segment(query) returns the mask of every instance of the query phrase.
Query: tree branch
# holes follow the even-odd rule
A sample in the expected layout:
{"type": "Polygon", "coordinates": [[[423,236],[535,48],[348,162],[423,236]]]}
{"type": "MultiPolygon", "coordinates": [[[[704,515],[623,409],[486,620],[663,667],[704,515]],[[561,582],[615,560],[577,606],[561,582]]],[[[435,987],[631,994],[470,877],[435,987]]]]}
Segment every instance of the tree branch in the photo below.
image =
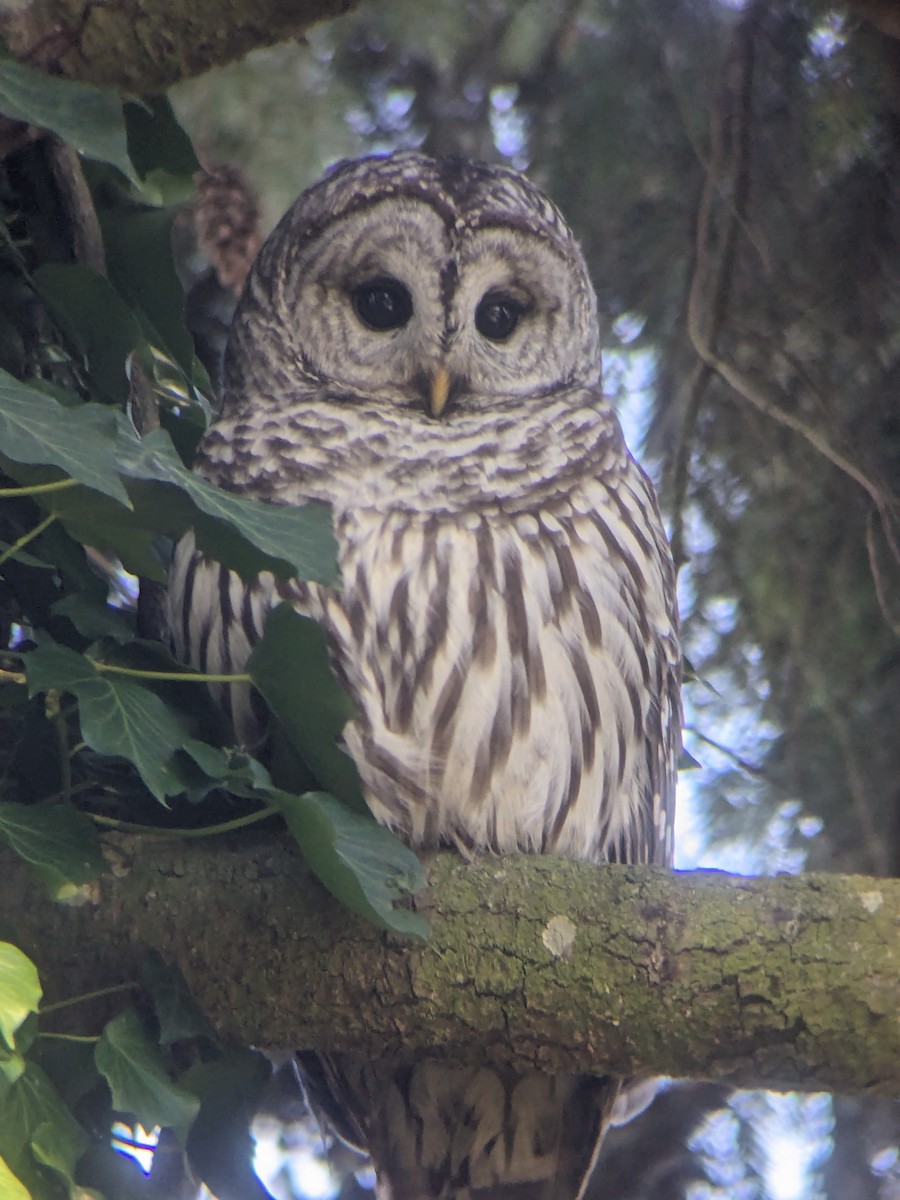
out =
{"type": "Polygon", "coordinates": [[[314,22],[339,15],[354,6],[357,0],[235,0],[224,6],[220,0],[30,0],[11,6],[1,6],[0,30],[14,56],[32,65],[57,70],[70,77],[97,84],[108,84],[147,95],[160,91],[178,81],[240,58],[253,49],[300,37],[314,22]]]}
{"type": "MultiPolygon", "coordinates": [[[[824,875],[751,879],[713,872],[673,873],[646,867],[600,867],[541,856],[464,861],[442,854],[431,861],[431,891],[418,902],[432,923],[429,943],[405,943],[366,924],[341,908],[305,870],[295,850],[281,838],[246,838],[199,845],[117,836],[107,841],[111,868],[80,908],[50,903],[20,860],[0,854],[0,912],[15,929],[15,942],[38,963],[48,1002],[135,978],[149,947],[180,966],[195,997],[224,1035],[256,1046],[322,1046],[369,1055],[425,1053],[447,1061],[491,1061],[556,1070],[647,1071],[717,1079],[748,1086],[900,1090],[900,881],[824,875]]],[[[51,1019],[75,1019],[65,1010],[51,1019]]]]}

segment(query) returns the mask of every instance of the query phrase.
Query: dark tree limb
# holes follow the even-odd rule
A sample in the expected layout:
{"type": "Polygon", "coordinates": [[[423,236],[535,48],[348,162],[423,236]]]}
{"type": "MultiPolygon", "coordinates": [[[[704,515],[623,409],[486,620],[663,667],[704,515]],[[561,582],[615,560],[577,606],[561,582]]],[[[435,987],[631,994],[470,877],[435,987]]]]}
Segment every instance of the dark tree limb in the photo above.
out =
{"type": "Polygon", "coordinates": [[[5,852],[0,863],[0,935],[16,942],[39,966],[48,1002],[135,978],[149,947],[180,966],[196,998],[224,1035],[259,1047],[317,1046],[374,1055],[424,1052],[448,1061],[500,1061],[555,1070],[647,1071],[720,1080],[747,1086],[900,1090],[900,881],[816,874],[756,880],[714,872],[674,873],[643,867],[602,867],[539,856],[463,863],[456,855],[438,855],[431,864],[431,890],[418,902],[432,924],[428,944],[403,942],[350,915],[309,876],[291,845],[276,837],[201,844],[119,837],[108,842],[112,868],[80,907],[51,904],[23,864],[5,852]]]}
{"type": "Polygon", "coordinates": [[[14,56],[33,65],[59,71],[72,78],[147,94],[157,93],[176,82],[240,58],[253,49],[300,37],[317,20],[338,16],[355,5],[356,0],[186,0],[27,0],[13,5],[0,5],[0,30],[14,56]]]}

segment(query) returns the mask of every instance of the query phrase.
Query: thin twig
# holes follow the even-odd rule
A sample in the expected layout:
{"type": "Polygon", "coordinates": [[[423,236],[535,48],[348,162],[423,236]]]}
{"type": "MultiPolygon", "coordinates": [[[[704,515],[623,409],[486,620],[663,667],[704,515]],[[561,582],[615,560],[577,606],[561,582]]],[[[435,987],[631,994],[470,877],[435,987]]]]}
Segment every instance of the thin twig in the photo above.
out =
{"type": "Polygon", "coordinates": [[[57,518],[57,514],[52,512],[36,526],[24,534],[15,542],[0,553],[0,565],[17,554],[22,549],[46,530],[57,518]]]}
{"type": "Polygon", "coordinates": [[[846,720],[832,705],[826,705],[825,714],[833,730],[844,760],[846,779],[864,847],[869,857],[874,873],[886,877],[891,874],[887,845],[883,832],[876,827],[876,820],[869,802],[867,785],[858,761],[855,743],[846,720]]]}
{"type": "MultiPolygon", "coordinates": [[[[683,557],[683,512],[686,494],[690,443],[699,408],[699,400],[708,382],[707,370],[718,375],[741,397],[766,416],[800,436],[828,461],[865,491],[872,501],[881,518],[884,535],[894,557],[900,563],[900,548],[895,531],[900,507],[900,499],[870,478],[855,463],[835,449],[823,432],[783,408],[749,377],[717,353],[716,342],[727,297],[727,281],[721,269],[733,251],[732,234],[737,222],[731,221],[713,287],[711,314],[705,321],[703,298],[709,287],[711,271],[707,266],[708,246],[711,235],[712,200],[719,187],[718,168],[722,118],[718,116],[712,127],[712,149],[709,168],[698,210],[695,261],[688,302],[687,327],[690,340],[705,370],[697,371],[692,386],[693,396],[685,419],[674,470],[674,493],[673,550],[683,557]]],[[[752,23],[760,6],[753,6],[739,28],[746,56],[741,100],[737,163],[749,153],[748,134],[750,87],[752,80],[752,23]]],[[[733,175],[735,187],[746,186],[748,174],[745,170],[733,175]]],[[[736,190],[733,208],[743,222],[745,215],[738,204],[736,190]]]]}
{"type": "Polygon", "coordinates": [[[684,729],[684,733],[689,733],[700,741],[729,758],[733,763],[752,776],[763,779],[769,778],[765,770],[757,764],[751,762],[740,755],[735,751],[715,740],[702,732],[694,726],[686,725],[684,729]]]}
{"type": "Polygon", "coordinates": [[[874,513],[871,509],[867,515],[866,530],[866,545],[871,574],[873,581],[876,599],[885,622],[895,635],[900,639],[900,622],[892,615],[884,589],[881,571],[878,563],[877,548],[875,540],[874,519],[874,513]]]}
{"type": "Polygon", "coordinates": [[[45,483],[9,488],[0,488],[0,499],[13,498],[13,499],[56,492],[79,486],[77,480],[69,478],[45,483]]]}
{"type": "Polygon", "coordinates": [[[92,666],[100,673],[113,673],[133,678],[161,682],[242,683],[253,683],[252,677],[247,673],[210,674],[193,672],[159,671],[131,668],[89,658],[92,666]]]}
{"type": "Polygon", "coordinates": [[[89,812],[87,814],[97,824],[116,832],[139,834],[143,836],[177,840],[184,839],[199,839],[224,834],[259,823],[280,812],[275,806],[268,806],[258,811],[226,822],[198,828],[169,828],[162,826],[148,826],[121,820],[89,812]]]}
{"type": "Polygon", "coordinates": [[[83,1002],[91,1001],[109,995],[137,988],[141,985],[136,982],[125,982],[78,995],[46,1005],[40,1005],[39,1015],[44,1016],[50,1013],[68,1008],[83,1002]]]}
{"type": "MultiPolygon", "coordinates": [[[[734,263],[740,230],[747,228],[747,204],[749,192],[750,135],[755,60],[754,39],[759,6],[754,6],[739,24],[725,73],[727,78],[734,58],[739,65],[735,135],[732,139],[732,159],[729,170],[731,200],[727,208],[728,218],[718,262],[711,268],[707,263],[714,197],[722,191],[722,167],[725,151],[725,126],[729,116],[723,99],[711,116],[709,161],[697,211],[694,267],[688,297],[688,329],[693,319],[699,327],[701,290],[711,290],[706,343],[713,348],[725,323],[732,288],[734,263]]],[[[701,362],[695,367],[688,390],[689,399],[681,426],[673,466],[672,548],[676,566],[680,566],[690,558],[685,547],[684,521],[694,437],[703,401],[714,370],[701,356],[701,362]]]]}

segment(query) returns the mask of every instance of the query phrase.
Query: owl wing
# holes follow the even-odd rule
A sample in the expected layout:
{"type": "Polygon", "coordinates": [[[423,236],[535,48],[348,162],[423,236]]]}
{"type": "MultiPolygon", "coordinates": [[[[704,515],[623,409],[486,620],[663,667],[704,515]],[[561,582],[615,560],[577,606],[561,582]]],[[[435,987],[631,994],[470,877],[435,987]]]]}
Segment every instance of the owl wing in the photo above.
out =
{"type": "MultiPolygon", "coordinates": [[[[681,746],[682,707],[681,702],[682,662],[679,639],[675,570],[651,480],[626,449],[618,436],[619,452],[604,461],[602,470],[587,486],[579,505],[587,511],[582,525],[589,533],[576,534],[573,550],[587,580],[598,575],[588,560],[601,558],[606,612],[600,599],[595,596],[600,613],[610,629],[610,639],[621,639],[614,652],[619,678],[629,698],[631,720],[619,720],[618,738],[639,747],[638,785],[628,798],[632,811],[601,857],[608,861],[671,864],[673,852],[676,778],[681,746]]],[[[599,712],[597,722],[599,738],[608,715],[599,712]]]]}
{"type": "MultiPolygon", "coordinates": [[[[203,674],[224,675],[242,672],[253,648],[262,636],[268,614],[279,601],[274,577],[267,573],[246,582],[235,572],[208,558],[197,549],[193,533],[188,533],[177,544],[169,574],[168,591],[168,630],[174,656],[203,674]]],[[[209,684],[213,697],[222,708],[234,731],[237,744],[249,749],[261,744],[268,727],[268,715],[261,698],[248,683],[220,683],[209,684]]]]}

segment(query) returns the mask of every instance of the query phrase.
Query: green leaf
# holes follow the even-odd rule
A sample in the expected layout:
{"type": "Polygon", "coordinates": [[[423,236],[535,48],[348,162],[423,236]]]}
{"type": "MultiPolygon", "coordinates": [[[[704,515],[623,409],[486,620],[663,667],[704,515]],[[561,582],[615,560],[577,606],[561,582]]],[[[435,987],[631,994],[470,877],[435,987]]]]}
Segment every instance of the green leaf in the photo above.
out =
{"type": "MultiPolygon", "coordinates": [[[[159,516],[150,506],[130,510],[121,504],[79,485],[50,495],[33,497],[44,510],[55,513],[70,538],[84,546],[91,546],[107,550],[120,559],[124,568],[132,574],[161,582],[166,580],[166,572],[160,563],[157,547],[159,516]]],[[[7,473],[21,483],[46,482],[52,476],[50,471],[14,464],[5,466],[7,473]]]]}
{"type": "MultiPolygon", "coordinates": [[[[0,368],[0,444],[4,458],[26,464],[53,465],[86,486],[130,507],[130,501],[117,472],[116,452],[119,435],[119,423],[115,412],[101,405],[90,403],[65,408],[38,389],[19,382],[0,368]]],[[[47,498],[51,511],[53,501],[47,498]]]]}
{"type": "Polygon", "coordinates": [[[110,280],[120,295],[132,306],[148,340],[163,349],[191,380],[194,361],[194,346],[183,320],[184,292],[175,269],[172,250],[172,228],[178,209],[150,208],[124,212],[118,209],[100,214],[110,280]]]}
{"type": "Polygon", "coordinates": [[[330,583],[338,580],[337,547],[328,506],[312,503],[297,508],[244,499],[214,487],[185,468],[168,434],[160,428],[140,439],[124,416],[102,405],[86,404],[69,409],[0,371],[0,466],[20,483],[30,485],[55,480],[59,475],[31,463],[52,463],[87,484],[34,498],[47,511],[57,514],[70,536],[82,543],[111,549],[130,572],[161,581],[166,577],[152,546],[155,535],[178,537],[194,525],[200,549],[250,579],[263,570],[330,583]],[[121,493],[128,508],[107,498],[121,493]],[[103,438],[91,435],[95,424],[101,427],[103,438]]]}
{"type": "Polygon", "coordinates": [[[7,1051],[0,1045],[0,1102],[5,1097],[11,1086],[24,1072],[26,1065],[25,1059],[19,1054],[7,1051]]]}
{"type": "Polygon", "coordinates": [[[124,102],[124,112],[130,158],[144,182],[143,192],[154,200],[154,192],[162,203],[182,202],[190,198],[194,188],[194,176],[201,168],[188,136],[177,120],[168,98],[163,95],[144,99],[142,103],[124,102]]]}
{"type": "Polygon", "coordinates": [[[224,749],[190,738],[183,744],[183,750],[217,786],[226,787],[238,795],[254,795],[261,791],[269,792],[273,786],[271,778],[266,768],[246,752],[230,748],[224,749]]]}
{"type": "Polygon", "coordinates": [[[24,1185],[13,1173],[2,1157],[0,1157],[0,1200],[32,1200],[30,1193],[24,1185]]]}
{"type": "MultiPolygon", "coordinates": [[[[176,715],[180,714],[188,723],[192,737],[203,738],[218,745],[232,737],[230,726],[214,700],[207,686],[192,678],[193,668],[175,659],[167,648],[156,641],[135,639],[126,644],[118,644],[111,640],[104,640],[89,648],[90,657],[100,668],[119,667],[134,671],[147,671],[186,677],[168,680],[150,679],[146,684],[176,715]]],[[[185,758],[182,752],[185,741],[190,740],[183,737],[178,746],[179,758],[185,758]]]]}
{"type": "Polygon", "coordinates": [[[31,1012],[22,1023],[16,1033],[16,1050],[23,1055],[28,1055],[32,1054],[35,1042],[39,1034],[39,1016],[38,1012],[31,1012]]]}
{"type": "Polygon", "coordinates": [[[42,995],[42,990],[36,968],[29,958],[15,946],[6,942],[0,942],[0,1035],[10,1050],[14,1049],[16,1032],[29,1013],[36,1011],[42,995]]]}
{"type": "Polygon", "coordinates": [[[66,885],[79,886],[94,879],[103,871],[105,864],[101,853],[99,837],[91,820],[68,804],[44,804],[26,805],[3,802],[0,806],[0,838],[6,841],[14,851],[40,871],[57,892],[66,885]]]}
{"type": "Polygon", "coordinates": [[[212,1024],[199,1008],[191,995],[183,976],[177,966],[166,964],[156,951],[151,950],[144,959],[141,968],[141,979],[149,991],[160,1030],[158,1042],[165,1047],[179,1040],[202,1037],[217,1042],[217,1036],[212,1024]]]}
{"type": "Polygon", "coordinates": [[[33,1193],[42,1198],[66,1194],[53,1183],[54,1175],[60,1175],[71,1183],[71,1172],[87,1145],[87,1139],[47,1076],[35,1063],[29,1062],[24,1073],[15,1082],[0,1102],[0,1156],[33,1193]],[[55,1153],[52,1148],[54,1141],[59,1148],[55,1153]]]}
{"type": "MultiPolygon", "coordinates": [[[[20,550],[15,553],[10,555],[9,559],[27,567],[51,572],[56,570],[55,564],[51,562],[46,562],[39,559],[25,551],[20,550]]],[[[10,544],[0,541],[0,553],[5,552],[9,548],[10,544]]]]}
{"type": "Polygon", "coordinates": [[[109,1084],[114,1108],[120,1112],[134,1115],[146,1129],[158,1125],[172,1128],[183,1142],[199,1108],[200,1102],[196,1095],[170,1081],[166,1061],[133,1009],[128,1009],[112,1020],[105,1028],[95,1048],[95,1064],[109,1084]]]}
{"type": "Polygon", "coordinates": [[[378,825],[367,811],[358,815],[332,796],[322,793],[291,794],[273,787],[266,769],[244,753],[220,750],[193,740],[185,742],[184,749],[211,778],[238,794],[264,799],[279,809],[313,871],[328,888],[351,909],[379,925],[407,935],[424,937],[428,933],[425,921],[417,913],[393,907],[397,902],[424,889],[428,881],[419,859],[388,830],[378,825]]]}
{"type": "Polygon", "coordinates": [[[211,557],[235,569],[247,580],[265,569],[326,583],[334,583],[338,580],[337,547],[328,506],[312,503],[299,507],[275,505],[244,499],[215,487],[186,468],[181,461],[167,433],[159,428],[140,440],[122,441],[118,452],[122,472],[133,479],[173,484],[190,498],[193,512],[184,525],[194,524],[199,547],[211,557]]]}
{"type": "MultiPolygon", "coordinates": [[[[267,769],[245,752],[234,748],[223,749],[195,739],[187,739],[182,748],[183,775],[187,779],[193,777],[193,781],[186,791],[190,800],[196,802],[206,797],[211,790],[224,789],[233,795],[250,799],[267,804],[273,785],[271,777],[267,769]]],[[[226,730],[221,740],[226,740],[231,732],[226,730]]]]}
{"type": "Polygon", "coordinates": [[[269,615],[262,639],[253,650],[246,668],[256,686],[319,782],[332,793],[361,811],[365,809],[359,777],[353,760],[337,743],[346,722],[355,715],[353,705],[333,674],[324,632],[318,623],[297,613],[289,603],[282,603],[269,615]]]}
{"type": "Polygon", "coordinates": [[[311,868],[329,890],[354,911],[381,926],[405,935],[426,938],[427,924],[422,916],[409,910],[394,908],[395,903],[425,888],[427,879],[424,869],[413,852],[373,819],[353,812],[333,797],[323,793],[307,793],[301,796],[275,791],[273,798],[311,868]]]}
{"type": "Polygon", "coordinates": [[[142,339],[141,329],[133,314],[107,279],[76,263],[51,263],[39,266],[33,276],[35,284],[62,329],[78,347],[86,359],[91,381],[104,400],[123,403],[130,393],[125,361],[142,339]]]}
{"type": "Polygon", "coordinates": [[[79,154],[114,165],[133,182],[139,182],[128,155],[125,125],[121,102],[115,91],[50,75],[5,58],[0,63],[0,112],[11,118],[49,129],[71,144],[79,154]]]}
{"type": "Polygon", "coordinates": [[[65,1039],[39,1037],[30,1052],[30,1059],[36,1062],[46,1074],[69,1109],[74,1111],[84,1097],[102,1081],[95,1067],[93,1055],[94,1045],[92,1041],[72,1041],[65,1039]]]}
{"type": "Polygon", "coordinates": [[[74,1174],[75,1168],[87,1146],[87,1139],[82,1129],[71,1119],[69,1122],[45,1122],[35,1128],[31,1141],[32,1151],[37,1161],[53,1170],[71,1185],[75,1185],[74,1174]]]}
{"type": "Polygon", "coordinates": [[[184,1081],[200,1098],[200,1111],[187,1139],[188,1157],[192,1168],[219,1200],[271,1200],[269,1192],[265,1189],[252,1169],[254,1143],[250,1133],[250,1123],[258,1107],[263,1090],[271,1075],[271,1065],[260,1053],[242,1049],[216,1061],[194,1065],[185,1074],[184,1081]]]}
{"type": "Polygon", "coordinates": [[[67,617],[82,637],[92,640],[107,637],[121,643],[130,642],[134,636],[133,624],[126,613],[99,599],[93,590],[72,593],[51,604],[51,611],[54,615],[67,617]]]}
{"type": "Polygon", "coordinates": [[[172,763],[173,756],[191,731],[188,721],[170,708],[157,694],[134,679],[114,673],[103,674],[91,660],[63,646],[47,643],[23,657],[30,695],[53,689],[69,692],[78,699],[82,738],[97,753],[126,758],[135,765],[148,789],[161,801],[183,789],[172,763]]]}

